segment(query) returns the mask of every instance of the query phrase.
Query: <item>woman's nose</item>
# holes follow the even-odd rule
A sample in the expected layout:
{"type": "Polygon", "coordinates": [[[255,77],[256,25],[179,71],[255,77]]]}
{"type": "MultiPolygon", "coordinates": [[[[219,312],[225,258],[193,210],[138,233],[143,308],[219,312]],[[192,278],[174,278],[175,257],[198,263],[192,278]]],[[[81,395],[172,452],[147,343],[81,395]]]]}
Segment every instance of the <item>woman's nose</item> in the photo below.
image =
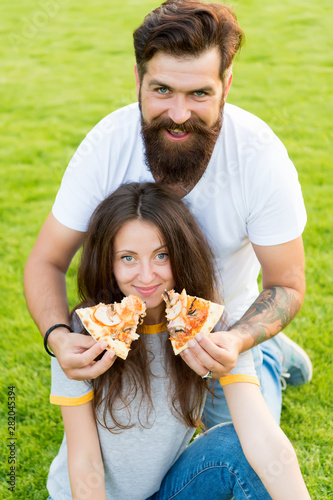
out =
{"type": "Polygon", "coordinates": [[[153,281],[154,277],[154,272],[152,267],[151,264],[147,263],[142,263],[140,267],[140,270],[139,277],[142,283],[147,284],[151,283],[153,281]]]}

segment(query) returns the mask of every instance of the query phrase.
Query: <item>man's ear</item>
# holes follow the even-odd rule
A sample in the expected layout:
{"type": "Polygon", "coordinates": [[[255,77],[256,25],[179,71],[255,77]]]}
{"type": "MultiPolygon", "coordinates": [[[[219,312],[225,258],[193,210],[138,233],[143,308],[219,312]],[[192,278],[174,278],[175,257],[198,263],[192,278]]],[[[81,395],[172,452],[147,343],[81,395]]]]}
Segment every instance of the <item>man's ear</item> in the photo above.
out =
{"type": "Polygon", "coordinates": [[[137,94],[137,98],[139,102],[140,86],[140,79],[138,73],[137,66],[135,63],[134,69],[135,75],[136,88],[137,94]]]}
{"type": "Polygon", "coordinates": [[[232,69],[231,68],[231,72],[226,78],[226,84],[224,88],[223,104],[225,104],[226,99],[231,86],[232,81],[233,77],[232,69]]]}

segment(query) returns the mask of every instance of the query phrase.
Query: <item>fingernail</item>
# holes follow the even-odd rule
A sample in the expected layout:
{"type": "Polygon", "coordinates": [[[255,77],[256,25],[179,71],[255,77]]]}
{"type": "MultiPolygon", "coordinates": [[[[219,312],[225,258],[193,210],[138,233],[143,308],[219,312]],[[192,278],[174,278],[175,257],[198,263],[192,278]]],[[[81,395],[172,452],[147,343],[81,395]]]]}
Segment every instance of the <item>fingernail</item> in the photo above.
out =
{"type": "Polygon", "coordinates": [[[199,333],[198,332],[195,336],[195,339],[198,341],[200,341],[202,338],[201,334],[199,333]]]}
{"type": "Polygon", "coordinates": [[[115,355],[114,351],[110,350],[109,352],[109,356],[112,360],[113,359],[115,355]]]}
{"type": "Polygon", "coordinates": [[[192,338],[188,343],[189,346],[192,347],[196,345],[196,343],[192,338]]]}
{"type": "Polygon", "coordinates": [[[104,341],[100,343],[100,347],[103,351],[107,346],[107,343],[108,342],[104,341]]]}

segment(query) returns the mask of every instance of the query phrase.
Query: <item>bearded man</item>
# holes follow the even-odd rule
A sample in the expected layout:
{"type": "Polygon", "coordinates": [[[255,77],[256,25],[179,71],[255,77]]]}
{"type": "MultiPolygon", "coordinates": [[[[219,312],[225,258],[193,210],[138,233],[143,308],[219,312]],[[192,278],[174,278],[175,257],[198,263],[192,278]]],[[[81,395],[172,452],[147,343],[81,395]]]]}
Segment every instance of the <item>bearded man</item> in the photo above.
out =
{"type": "MultiPolygon", "coordinates": [[[[275,419],[279,422],[281,406],[280,376],[287,372],[286,382],[299,386],[312,378],[311,362],[303,350],[280,332],[301,308],[305,291],[302,233],[306,222],[306,215],[296,171],[283,145],[266,124],[246,111],[225,103],[232,80],[232,62],[242,43],[243,33],[231,8],[221,5],[189,0],[169,0],[147,15],[143,23],[134,33],[136,63],[135,72],[138,101],[108,115],[85,138],[68,166],[51,212],[43,226],[27,263],[25,273],[25,291],[29,309],[42,334],[52,331],[47,341],[67,376],[76,380],[92,379],[105,372],[114,363],[108,351],[96,361],[105,346],[91,338],[67,331],[69,320],[65,276],[71,260],[84,241],[89,219],[96,206],[122,183],[134,181],[150,181],[163,182],[185,199],[204,231],[215,253],[217,271],[221,279],[221,294],[225,299],[227,329],[214,332],[209,338],[198,336],[182,354],[183,360],[200,375],[232,382],[239,353],[251,349],[266,401],[275,419]],[[257,283],[260,266],[262,271],[263,291],[259,294],[257,283]]],[[[221,388],[215,385],[219,398],[208,398],[205,410],[206,427],[231,420],[221,388]]]]}

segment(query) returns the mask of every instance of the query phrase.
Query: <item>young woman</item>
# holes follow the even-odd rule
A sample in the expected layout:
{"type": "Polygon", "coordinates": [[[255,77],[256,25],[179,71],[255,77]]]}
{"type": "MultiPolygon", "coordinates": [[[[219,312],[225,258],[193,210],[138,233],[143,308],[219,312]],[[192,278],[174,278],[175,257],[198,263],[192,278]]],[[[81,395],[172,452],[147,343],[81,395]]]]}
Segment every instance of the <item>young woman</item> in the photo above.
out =
{"type": "MultiPolygon", "coordinates": [[[[58,455],[52,463],[48,480],[48,489],[53,500],[80,499],[144,500],[176,498],[180,500],[246,498],[288,500],[309,499],[292,445],[271,416],[262,398],[250,351],[242,354],[231,375],[221,379],[240,444],[231,424],[218,426],[203,434],[187,446],[199,424],[207,392],[207,382],[186,365],[182,357],[174,355],[166,328],[163,292],[173,288],[179,293],[184,287],[188,294],[219,302],[215,280],[213,255],[190,211],[178,197],[162,186],[152,183],[122,185],[96,208],[90,222],[78,274],[79,292],[82,300],[78,307],[119,301],[126,295],[135,294],[146,302],[147,313],[139,330],[140,338],[132,343],[128,358],[124,361],[108,351],[103,355],[113,357],[114,363],[108,371],[95,380],[86,382],[67,379],[56,359],[52,358],[52,379],[51,402],[60,405],[65,429],[65,436],[58,455]]],[[[77,331],[76,316],[73,312],[73,327],[77,331]]]]}

